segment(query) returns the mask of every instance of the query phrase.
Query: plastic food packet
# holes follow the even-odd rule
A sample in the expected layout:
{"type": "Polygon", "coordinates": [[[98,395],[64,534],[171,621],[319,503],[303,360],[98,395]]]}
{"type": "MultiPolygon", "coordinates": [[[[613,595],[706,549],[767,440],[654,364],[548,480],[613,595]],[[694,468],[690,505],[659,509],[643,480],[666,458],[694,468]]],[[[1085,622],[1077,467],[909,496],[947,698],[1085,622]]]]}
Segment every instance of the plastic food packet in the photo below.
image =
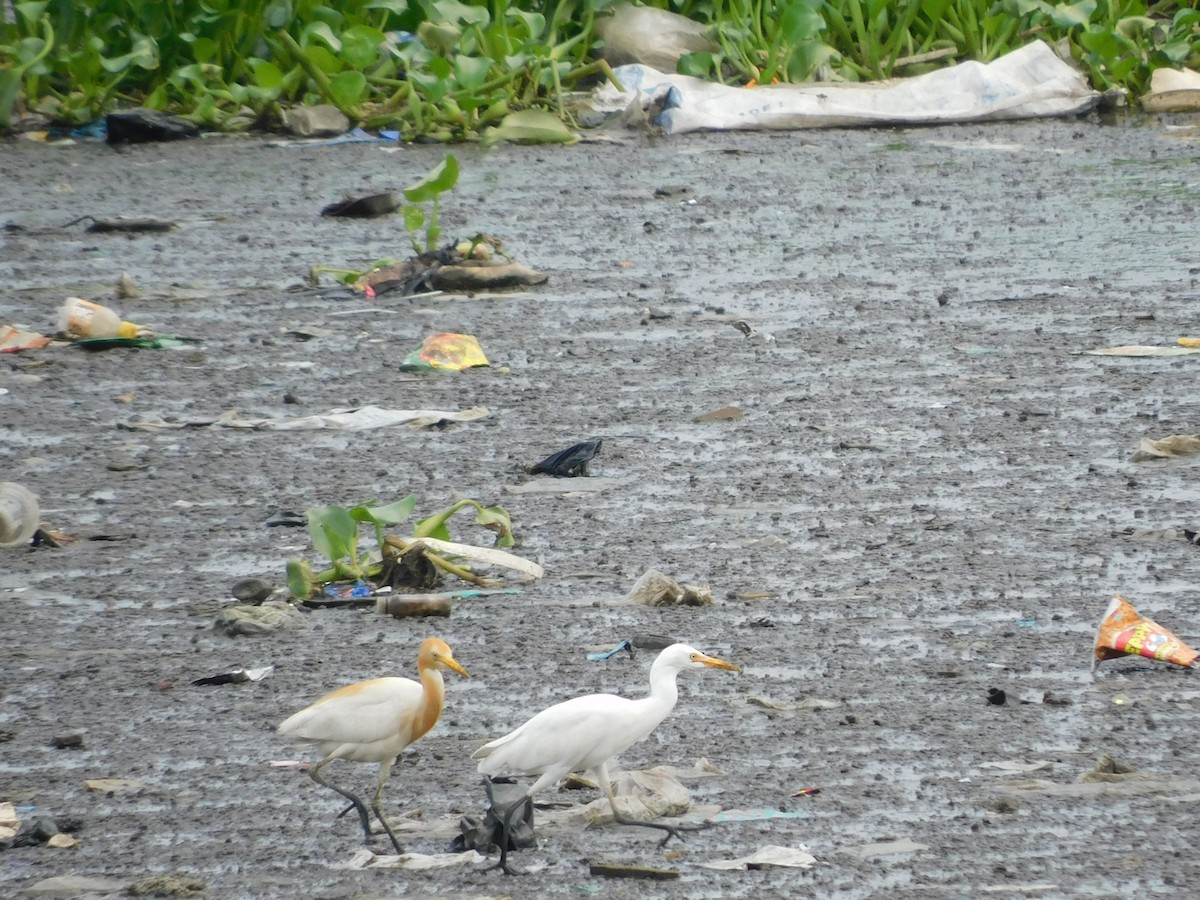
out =
{"type": "Polygon", "coordinates": [[[1188,646],[1170,631],[1148,618],[1141,616],[1127,600],[1117,594],[1111,601],[1100,624],[1095,643],[1095,654],[1092,666],[1093,673],[1099,661],[1130,655],[1136,655],[1167,662],[1186,667],[1193,667],[1200,653],[1188,646]]]}
{"type": "Polygon", "coordinates": [[[475,337],[471,335],[451,333],[439,333],[427,338],[420,349],[409,353],[402,364],[401,369],[426,369],[459,370],[479,366],[489,366],[488,361],[475,337]]]}

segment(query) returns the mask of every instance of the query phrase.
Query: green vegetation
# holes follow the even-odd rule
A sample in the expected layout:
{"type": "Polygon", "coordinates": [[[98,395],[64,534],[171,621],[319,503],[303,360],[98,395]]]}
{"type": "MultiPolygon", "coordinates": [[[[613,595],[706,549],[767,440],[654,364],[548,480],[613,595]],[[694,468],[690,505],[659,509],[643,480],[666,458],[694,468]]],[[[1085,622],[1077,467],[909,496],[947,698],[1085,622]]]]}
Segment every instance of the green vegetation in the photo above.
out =
{"type": "MultiPolygon", "coordinates": [[[[615,0],[278,0],[17,0],[0,2],[0,128],[8,127],[18,107],[43,114],[58,124],[85,124],[118,105],[142,105],[175,112],[206,126],[232,131],[278,122],[281,104],[331,103],[368,128],[396,128],[404,139],[476,140],[514,111],[545,110],[569,122],[568,92],[583,80],[612,76],[599,54],[595,23],[615,0]]],[[[671,9],[708,26],[716,49],[681,59],[681,71],[734,83],[827,79],[862,80],[913,74],[968,58],[987,61],[1036,39],[1063,43],[1099,90],[1119,85],[1141,94],[1156,67],[1200,66],[1200,13],[1189,0],[1086,0],[1058,4],[1039,0],[656,0],[649,4],[671,9]]]]}
{"type": "Polygon", "coordinates": [[[487,507],[467,497],[416,523],[409,538],[385,534],[384,529],[408,521],[416,509],[414,494],[384,506],[369,502],[349,508],[338,506],[315,507],[306,511],[308,532],[318,553],[328,561],[329,567],[317,573],[303,557],[292,558],[287,565],[287,582],[293,595],[304,600],[323,591],[327,584],[369,582],[373,584],[404,585],[427,588],[436,584],[445,573],[482,586],[492,586],[498,582],[473,574],[463,560],[475,560],[509,568],[536,577],[540,568],[498,548],[510,548],[515,544],[509,512],[500,506],[487,507]],[[460,510],[470,507],[476,510],[476,523],[495,533],[494,549],[450,542],[449,522],[460,510]],[[360,525],[366,523],[374,528],[375,550],[359,549],[360,525]]]}

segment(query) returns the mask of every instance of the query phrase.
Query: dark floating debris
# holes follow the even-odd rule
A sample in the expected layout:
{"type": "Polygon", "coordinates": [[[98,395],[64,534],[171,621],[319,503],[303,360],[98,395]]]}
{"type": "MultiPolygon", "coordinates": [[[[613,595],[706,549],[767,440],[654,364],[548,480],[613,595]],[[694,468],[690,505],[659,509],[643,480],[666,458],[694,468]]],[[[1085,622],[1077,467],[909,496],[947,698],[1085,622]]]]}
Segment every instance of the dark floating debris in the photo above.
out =
{"type": "Polygon", "coordinates": [[[597,438],[573,445],[546,458],[529,469],[529,474],[538,474],[542,473],[558,477],[574,477],[587,475],[587,465],[600,451],[603,439],[597,438]]]}

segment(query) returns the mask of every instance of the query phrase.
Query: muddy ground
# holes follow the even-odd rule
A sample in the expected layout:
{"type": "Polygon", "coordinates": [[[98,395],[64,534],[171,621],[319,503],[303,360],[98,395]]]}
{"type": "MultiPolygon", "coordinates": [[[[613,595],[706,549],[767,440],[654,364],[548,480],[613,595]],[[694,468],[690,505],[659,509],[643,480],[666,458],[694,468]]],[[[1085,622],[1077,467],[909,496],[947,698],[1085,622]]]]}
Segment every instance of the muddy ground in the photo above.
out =
{"type": "MultiPolygon", "coordinates": [[[[1089,672],[1094,626],[1115,591],[1192,643],[1200,641],[1200,549],[1179,539],[1133,540],[1124,531],[1197,525],[1196,467],[1132,463],[1140,438],[1197,431],[1196,360],[1087,357],[1078,351],[1118,344],[1165,344],[1198,331],[1198,133],[1181,122],[1076,120],[927,129],[695,136],[561,147],[456,148],[463,177],[442,211],[448,234],[491,233],[550,282],[505,296],[367,300],[305,285],[311,264],[353,265],[407,253],[402,222],[319,219],[319,208],[344,196],[406,186],[442,159],[442,147],[277,147],[260,137],[132,147],[0,145],[0,239],[0,319],[49,332],[65,296],[107,297],[127,272],[143,296],[115,302],[127,318],[203,342],[182,350],[86,352],[70,346],[0,358],[5,475],[38,493],[47,525],[85,539],[60,549],[0,549],[0,800],[70,823],[78,848],[0,851],[5,894],[66,873],[131,881],[165,873],[202,879],[211,897],[510,896],[701,897],[1181,894],[1197,881],[1196,683],[1189,672],[1131,658],[1089,672]],[[397,767],[386,799],[410,850],[436,854],[483,799],[469,753],[552,701],[596,690],[641,694],[652,653],[589,662],[585,651],[640,633],[672,634],[747,667],[683,678],[675,715],[619,761],[627,769],[708,759],[724,774],[688,784],[695,804],[796,814],[718,826],[660,850],[656,834],[633,828],[543,829],[521,880],[466,866],[430,872],[346,869],[363,836],[333,794],[268,761],[314,758],[275,736],[275,725],[330,687],[373,675],[414,673],[417,643],[431,632],[447,638],[472,679],[451,678],[444,720],[397,767]],[[300,627],[259,638],[230,638],[211,627],[235,580],[254,575],[281,584],[287,558],[312,551],[304,530],[265,527],[272,512],[412,494],[428,512],[465,495],[508,507],[524,555],[545,565],[547,577],[514,593],[457,601],[450,619],[392,619],[369,611],[317,610],[300,627]],[[124,430],[134,419],[304,415],[368,403],[397,408],[489,408],[488,418],[426,431],[124,430]],[[516,493],[525,465],[590,436],[605,441],[593,469],[605,490],[516,493]],[[494,365],[460,374],[408,374],[398,364],[428,333],[472,332],[494,365]],[[650,610],[617,602],[648,567],[713,589],[712,607],[650,610]],[[717,873],[699,866],[768,846],[810,847],[816,867],[717,873]],[[153,215],[180,221],[171,233],[125,237],[59,227],[83,215],[153,215]],[[612,880],[589,875],[588,860],[675,868],[677,881],[612,880]],[[1147,778],[1081,787],[1073,783],[1105,753],[1138,767],[1147,778]],[[237,667],[275,665],[260,683],[196,688],[192,680],[237,667]],[[84,789],[89,778],[131,778],[141,786],[104,793],[84,789]],[[769,709],[757,697],[788,707],[814,698],[841,704],[824,710],[769,709]],[[729,404],[742,418],[703,423],[696,416],[729,404]],[[740,318],[775,340],[747,338],[730,324],[740,318]],[[78,734],[83,747],[57,749],[55,738],[78,734]]],[[[342,781],[367,792],[374,767],[342,765],[342,781]]],[[[552,803],[591,801],[595,794],[546,793],[552,803]]],[[[456,535],[484,541],[465,518],[456,535]]]]}

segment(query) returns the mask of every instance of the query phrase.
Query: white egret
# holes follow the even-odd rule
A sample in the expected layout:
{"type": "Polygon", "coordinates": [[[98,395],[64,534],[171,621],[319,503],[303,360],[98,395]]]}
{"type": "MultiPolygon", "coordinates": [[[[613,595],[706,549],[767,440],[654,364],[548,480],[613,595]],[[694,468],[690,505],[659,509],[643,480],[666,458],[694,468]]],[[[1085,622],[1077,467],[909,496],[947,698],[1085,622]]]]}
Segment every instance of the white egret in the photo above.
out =
{"type": "Polygon", "coordinates": [[[450,647],[442,639],[430,637],[421,644],[418,655],[419,683],[408,678],[388,677],[365,680],[336,689],[287,719],[278,728],[278,734],[316,745],[323,757],[310,771],[310,778],[347,798],[358,813],[368,842],[372,836],[366,805],[357,795],[322,777],[322,770],[335,759],[379,763],[379,768],[372,808],[398,853],[404,852],[381,810],[382,793],[392,767],[401,752],[431,729],[439,719],[444,703],[444,682],[441,669],[450,669],[465,677],[469,674],[454,658],[450,647]]]}
{"type": "Polygon", "coordinates": [[[738,665],[703,653],[687,644],[675,643],[661,652],[650,669],[650,695],[635,700],[609,694],[592,694],[571,699],[545,709],[507,735],[487,743],[472,755],[479,760],[478,770],[486,776],[540,775],[520,799],[501,812],[502,823],[501,856],[498,864],[508,875],[517,872],[506,862],[512,816],[528,799],[573,771],[591,771],[610,802],[616,823],[661,829],[667,832],[663,844],[673,836],[683,838],[672,825],[628,819],[618,811],[606,764],[629,747],[647,737],[672,711],[678,698],[676,678],[681,671],[708,667],[740,672],[738,665]]]}

